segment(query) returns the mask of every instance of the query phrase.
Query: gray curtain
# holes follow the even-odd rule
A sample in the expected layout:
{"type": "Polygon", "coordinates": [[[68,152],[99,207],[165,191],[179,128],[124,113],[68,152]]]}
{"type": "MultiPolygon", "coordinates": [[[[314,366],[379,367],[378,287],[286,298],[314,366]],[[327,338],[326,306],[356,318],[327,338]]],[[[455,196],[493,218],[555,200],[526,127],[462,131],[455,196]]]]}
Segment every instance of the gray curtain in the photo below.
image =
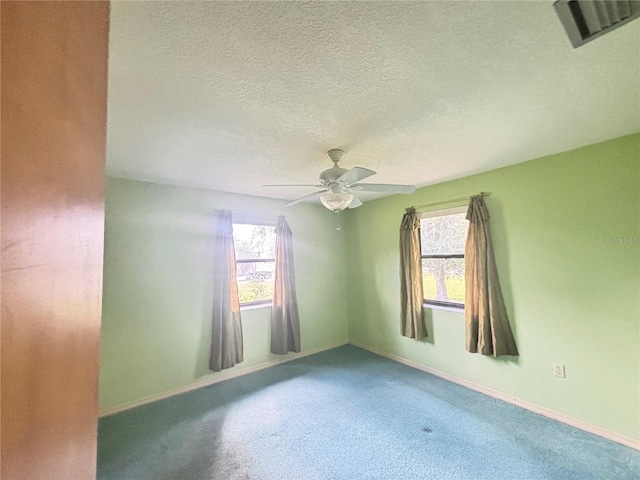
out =
{"type": "Polygon", "coordinates": [[[238,293],[236,273],[236,260],[233,239],[232,215],[230,211],[223,210],[218,212],[216,230],[214,283],[213,302],[211,351],[209,368],[214,371],[219,371],[231,367],[243,361],[243,339],[240,308],[238,293]]]}
{"type": "Polygon", "coordinates": [[[465,282],[466,286],[465,303],[466,351],[494,356],[509,355],[515,356],[519,355],[509,322],[498,276],[489,225],[489,214],[482,195],[470,197],[470,203],[466,218],[470,222],[465,249],[465,282]]]}
{"type": "Polygon", "coordinates": [[[293,252],[293,241],[291,229],[285,220],[284,216],[280,216],[276,228],[276,257],[274,294],[273,298],[271,318],[271,352],[277,354],[285,354],[290,351],[300,352],[300,331],[299,316],[295,283],[295,278],[293,252]]]}
{"type": "Polygon", "coordinates": [[[409,208],[403,217],[400,229],[400,264],[401,286],[401,335],[412,338],[422,339],[428,336],[424,320],[423,301],[424,296],[421,255],[420,232],[420,223],[414,208],[409,208]]]}

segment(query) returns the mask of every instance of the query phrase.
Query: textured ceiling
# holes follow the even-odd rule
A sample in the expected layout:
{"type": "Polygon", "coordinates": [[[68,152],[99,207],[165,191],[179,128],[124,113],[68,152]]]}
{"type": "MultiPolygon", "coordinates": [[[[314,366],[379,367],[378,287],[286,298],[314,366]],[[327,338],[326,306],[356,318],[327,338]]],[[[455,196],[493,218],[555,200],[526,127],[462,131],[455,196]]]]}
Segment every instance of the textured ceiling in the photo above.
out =
{"type": "Polygon", "coordinates": [[[379,172],[370,182],[427,185],[640,131],[640,21],[635,21],[574,51],[549,1],[429,2],[112,2],[109,77],[107,171],[110,176],[290,199],[312,192],[309,187],[263,188],[263,183],[316,183],[319,172],[332,165],[323,152],[336,146],[347,150],[342,167],[362,166],[379,172]]]}

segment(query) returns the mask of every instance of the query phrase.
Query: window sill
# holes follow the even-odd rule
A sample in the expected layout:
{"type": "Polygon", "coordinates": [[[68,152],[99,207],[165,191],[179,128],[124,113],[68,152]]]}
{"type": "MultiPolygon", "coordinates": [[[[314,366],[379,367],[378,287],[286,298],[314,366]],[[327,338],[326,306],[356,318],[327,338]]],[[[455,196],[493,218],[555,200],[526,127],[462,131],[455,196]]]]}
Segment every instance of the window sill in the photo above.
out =
{"type": "Polygon", "coordinates": [[[272,306],[272,302],[270,299],[268,302],[260,303],[256,303],[240,305],[240,310],[242,311],[247,310],[251,310],[265,308],[269,308],[272,306]]]}
{"type": "Polygon", "coordinates": [[[464,310],[465,311],[463,306],[459,307],[448,306],[431,304],[432,303],[423,303],[423,308],[428,308],[434,310],[439,310],[457,313],[464,314],[464,310]]]}

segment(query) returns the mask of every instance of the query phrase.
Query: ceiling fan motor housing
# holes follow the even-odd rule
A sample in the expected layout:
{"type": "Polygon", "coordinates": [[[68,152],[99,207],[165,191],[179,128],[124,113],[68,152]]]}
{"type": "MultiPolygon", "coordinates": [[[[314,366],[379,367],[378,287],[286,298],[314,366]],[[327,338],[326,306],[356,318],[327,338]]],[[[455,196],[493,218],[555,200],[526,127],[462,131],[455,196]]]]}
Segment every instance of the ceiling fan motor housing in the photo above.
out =
{"type": "Polygon", "coordinates": [[[327,186],[331,185],[331,184],[336,182],[340,177],[349,171],[348,169],[341,168],[336,165],[331,168],[326,170],[321,173],[319,178],[322,185],[327,186]]]}

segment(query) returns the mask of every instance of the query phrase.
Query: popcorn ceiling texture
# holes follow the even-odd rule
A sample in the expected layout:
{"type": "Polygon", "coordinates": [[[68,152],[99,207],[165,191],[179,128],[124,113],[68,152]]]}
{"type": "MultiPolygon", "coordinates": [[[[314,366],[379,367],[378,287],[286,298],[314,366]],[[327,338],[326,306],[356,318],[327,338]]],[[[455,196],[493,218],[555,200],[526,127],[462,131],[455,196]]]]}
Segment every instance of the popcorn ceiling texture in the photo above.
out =
{"type": "Polygon", "coordinates": [[[364,166],[380,172],[371,182],[427,185],[640,131],[640,58],[636,52],[640,38],[640,22],[633,22],[579,49],[572,49],[550,2],[513,2],[112,2],[110,47],[107,170],[111,176],[289,199],[314,191],[303,187],[263,189],[263,183],[316,183],[319,172],[332,165],[323,152],[336,146],[347,150],[342,167],[364,166]]]}

